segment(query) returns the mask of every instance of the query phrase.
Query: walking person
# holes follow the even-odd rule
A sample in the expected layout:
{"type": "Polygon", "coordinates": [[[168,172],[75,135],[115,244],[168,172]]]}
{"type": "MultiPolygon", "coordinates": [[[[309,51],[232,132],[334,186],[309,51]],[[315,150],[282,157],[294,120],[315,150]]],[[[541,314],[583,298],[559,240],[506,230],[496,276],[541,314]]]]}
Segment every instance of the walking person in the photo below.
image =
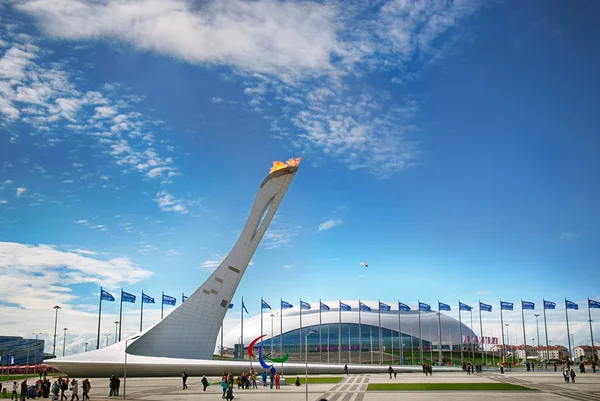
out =
{"type": "Polygon", "coordinates": [[[221,384],[222,390],[222,399],[225,399],[227,392],[228,388],[228,384],[226,380],[227,379],[223,379],[221,384]]]}
{"type": "Polygon", "coordinates": [[[277,374],[276,372],[275,380],[276,390],[279,390],[280,388],[280,383],[281,377],[278,372],[277,374]]]}
{"type": "Polygon", "coordinates": [[[394,372],[394,370],[391,365],[388,368],[389,378],[392,379],[392,375],[394,372]]]}
{"type": "Polygon", "coordinates": [[[53,401],[57,401],[60,389],[60,386],[57,380],[55,380],[52,386],[53,401]]]}
{"type": "Polygon", "coordinates": [[[74,401],[75,398],[79,401],[78,391],[79,389],[79,384],[77,380],[75,379],[73,379],[71,383],[71,387],[72,393],[71,401],[74,401]]]}
{"type": "Polygon", "coordinates": [[[89,393],[91,389],[91,384],[88,378],[86,378],[83,382],[82,388],[83,394],[83,401],[89,400],[89,393]]]}
{"type": "Polygon", "coordinates": [[[12,389],[12,391],[11,399],[12,401],[14,396],[14,400],[18,400],[18,389],[19,387],[17,381],[14,381],[12,389]]]}
{"type": "Polygon", "coordinates": [[[263,371],[262,375],[261,373],[261,378],[263,383],[263,387],[267,387],[267,375],[266,371],[263,371]]]}
{"type": "Polygon", "coordinates": [[[570,371],[571,383],[575,383],[575,380],[576,374],[574,369],[571,369],[570,371]]]}
{"type": "Polygon", "coordinates": [[[206,391],[207,386],[208,388],[209,383],[206,377],[205,378],[204,374],[201,380],[201,382],[203,386],[203,391],[206,391]]]}
{"type": "Polygon", "coordinates": [[[64,397],[64,400],[68,400],[68,398],[65,394],[65,390],[66,392],[68,389],[68,381],[63,379],[60,383],[61,383],[60,386],[61,395],[60,400],[62,401],[64,397]]]}
{"type": "Polygon", "coordinates": [[[188,376],[186,372],[184,371],[182,374],[183,390],[188,389],[188,387],[186,383],[187,381],[188,376]]]}
{"type": "Polygon", "coordinates": [[[25,401],[27,397],[27,379],[23,380],[20,386],[21,392],[21,393],[20,397],[21,401],[25,401]]]}
{"type": "Polygon", "coordinates": [[[344,371],[345,375],[348,375],[348,366],[346,363],[344,366],[344,371]]]}

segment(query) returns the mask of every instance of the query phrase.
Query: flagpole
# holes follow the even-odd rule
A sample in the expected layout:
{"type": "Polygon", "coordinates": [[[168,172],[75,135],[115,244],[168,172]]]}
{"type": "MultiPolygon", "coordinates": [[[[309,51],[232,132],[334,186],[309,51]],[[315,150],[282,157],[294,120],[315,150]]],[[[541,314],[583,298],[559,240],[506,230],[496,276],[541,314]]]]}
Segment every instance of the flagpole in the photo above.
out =
{"type": "Polygon", "coordinates": [[[439,305],[439,299],[438,301],[438,322],[439,342],[439,353],[438,351],[439,357],[439,362],[441,365],[443,357],[442,348],[442,335],[441,316],[441,311],[439,305]]]}
{"type": "Polygon", "coordinates": [[[330,363],[330,326],[328,323],[327,332],[327,363],[330,363]]]}
{"type": "Polygon", "coordinates": [[[503,347],[502,348],[501,359],[500,363],[503,364],[505,360],[505,341],[504,332],[503,315],[502,310],[503,310],[502,306],[502,302],[500,299],[500,305],[501,323],[502,339],[502,343],[503,347]]]}
{"type": "Polygon", "coordinates": [[[462,365],[464,360],[463,347],[464,340],[463,339],[462,325],[461,310],[461,303],[459,299],[459,323],[460,339],[460,343],[461,361],[461,365],[462,365]]]}
{"type": "Polygon", "coordinates": [[[240,339],[241,353],[241,358],[242,360],[245,359],[244,356],[244,349],[243,342],[244,344],[243,333],[243,322],[244,304],[244,300],[242,295],[241,310],[241,335],[240,339]]]}
{"type": "Polygon", "coordinates": [[[300,341],[300,362],[302,362],[302,319],[302,301],[300,298],[299,311],[299,317],[300,329],[299,333],[300,341]]]}
{"type": "Polygon", "coordinates": [[[453,346],[451,334],[451,329],[450,327],[448,328],[449,332],[449,345],[450,351],[451,367],[453,364],[453,346]]]}
{"type": "Polygon", "coordinates": [[[319,298],[319,362],[322,362],[322,317],[321,298],[319,298]]]}
{"type": "Polygon", "coordinates": [[[546,347],[546,360],[549,361],[549,344],[547,328],[546,314],[545,309],[546,311],[546,306],[545,302],[546,302],[543,298],[543,305],[544,325],[545,329],[546,347]]]}
{"type": "MultiPolygon", "coordinates": [[[[471,345],[472,357],[473,363],[475,363],[474,344],[474,338],[472,338],[471,341],[471,345]]],[[[469,309],[470,315],[470,323],[471,321],[470,328],[473,333],[474,333],[473,327],[472,312],[472,307],[470,311],[469,309]]]]}
{"type": "Polygon", "coordinates": [[[163,319],[164,305],[164,291],[162,291],[161,294],[161,320],[163,319]]]}
{"type": "Polygon", "coordinates": [[[421,317],[420,300],[418,300],[418,322],[420,342],[420,363],[423,364],[423,345],[422,336],[421,321],[421,317]]]}
{"type": "Polygon", "coordinates": [[[572,353],[571,349],[571,338],[569,325],[568,316],[568,311],[566,299],[565,297],[565,312],[566,316],[567,334],[568,338],[569,354],[569,360],[570,362],[572,353]]]}
{"type": "Polygon", "coordinates": [[[283,354],[282,349],[282,317],[283,315],[282,298],[280,298],[280,355],[282,355],[283,354]]]}
{"type": "Polygon", "coordinates": [[[102,287],[100,287],[100,294],[99,309],[98,324],[97,343],[97,349],[99,349],[100,339],[101,320],[101,316],[102,300],[102,287]]]}
{"type": "Polygon", "coordinates": [[[399,307],[398,316],[399,338],[400,346],[400,365],[404,364],[403,363],[402,359],[403,355],[403,343],[402,339],[401,320],[401,310],[400,303],[398,300],[398,309],[399,307]]]}
{"type": "Polygon", "coordinates": [[[141,307],[140,327],[140,333],[143,329],[143,311],[144,297],[144,293],[142,289],[141,307]]]}
{"type": "Polygon", "coordinates": [[[479,315],[480,325],[481,341],[480,339],[481,349],[482,350],[484,357],[484,365],[487,365],[487,359],[485,351],[484,342],[483,330],[482,321],[481,306],[481,302],[479,299],[479,315]]]}
{"type": "MultiPolygon", "coordinates": [[[[339,316],[338,331],[339,329],[338,338],[338,363],[341,363],[341,316],[341,300],[339,298],[338,306],[339,312],[339,316]]],[[[359,314],[360,312],[360,306],[359,308],[359,314]]]]}
{"type": "Polygon", "coordinates": [[[526,334],[524,320],[524,315],[523,300],[521,299],[522,318],[523,333],[524,351],[525,358],[525,362],[527,362],[527,358],[526,341],[526,334]]]}
{"type": "Polygon", "coordinates": [[[221,324],[220,342],[220,356],[223,357],[223,321],[221,324]]]}
{"type": "Polygon", "coordinates": [[[357,363],[362,364],[362,330],[361,325],[362,327],[361,320],[361,302],[359,298],[359,362],[357,363]]]}
{"type": "Polygon", "coordinates": [[[119,343],[121,341],[121,337],[122,319],[122,315],[123,297],[123,288],[121,288],[120,310],[119,321],[119,326],[118,339],[119,343]]]}
{"type": "Polygon", "coordinates": [[[597,358],[597,354],[596,350],[594,346],[594,342],[592,324],[591,314],[590,301],[588,297],[588,312],[590,328],[590,333],[592,349],[592,361],[594,364],[597,358]]]}
{"type": "Polygon", "coordinates": [[[379,299],[378,300],[378,314],[379,334],[379,346],[380,360],[380,364],[383,364],[383,356],[382,343],[383,345],[382,338],[381,317],[381,303],[379,299]]]}
{"type": "MultiPolygon", "coordinates": [[[[263,297],[261,297],[261,307],[260,311],[261,319],[261,337],[263,334],[263,302],[263,297]]],[[[261,339],[261,346],[263,342],[262,336],[261,339]]]]}

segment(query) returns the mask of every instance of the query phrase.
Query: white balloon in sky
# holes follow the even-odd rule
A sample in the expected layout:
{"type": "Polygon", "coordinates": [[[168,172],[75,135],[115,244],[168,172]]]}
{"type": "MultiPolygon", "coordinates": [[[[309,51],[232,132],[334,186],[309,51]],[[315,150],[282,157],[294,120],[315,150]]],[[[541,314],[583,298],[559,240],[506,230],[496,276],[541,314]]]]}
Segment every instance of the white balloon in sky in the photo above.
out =
{"type": "Polygon", "coordinates": [[[360,264],[361,266],[368,267],[368,264],[365,262],[361,262],[360,264]]]}

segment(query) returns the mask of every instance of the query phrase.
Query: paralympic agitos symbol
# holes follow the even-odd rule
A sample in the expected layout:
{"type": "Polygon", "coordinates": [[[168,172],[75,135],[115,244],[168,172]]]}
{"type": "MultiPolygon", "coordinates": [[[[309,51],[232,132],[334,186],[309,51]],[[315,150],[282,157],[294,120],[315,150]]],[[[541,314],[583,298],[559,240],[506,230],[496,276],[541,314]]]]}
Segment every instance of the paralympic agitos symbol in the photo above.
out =
{"type": "MultiPolygon", "coordinates": [[[[263,356],[263,345],[261,342],[259,349],[258,359],[261,366],[265,369],[270,369],[274,363],[284,363],[289,359],[289,355],[288,351],[285,351],[285,355],[280,358],[272,358],[269,356],[263,356]],[[265,362],[265,358],[266,359],[273,363],[269,365],[265,362]]],[[[256,343],[261,339],[267,335],[262,335],[253,340],[250,344],[248,348],[248,353],[250,357],[255,357],[257,356],[253,353],[253,349],[256,343]]]]}

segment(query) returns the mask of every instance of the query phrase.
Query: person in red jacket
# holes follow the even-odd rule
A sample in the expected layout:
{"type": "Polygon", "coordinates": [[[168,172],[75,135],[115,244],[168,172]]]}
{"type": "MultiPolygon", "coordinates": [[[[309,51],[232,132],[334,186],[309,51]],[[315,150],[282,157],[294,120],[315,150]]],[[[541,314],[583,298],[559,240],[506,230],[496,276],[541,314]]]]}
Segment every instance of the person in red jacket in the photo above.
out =
{"type": "Polygon", "coordinates": [[[279,373],[276,373],[275,380],[276,389],[280,389],[280,381],[281,377],[280,377],[279,373]]]}

